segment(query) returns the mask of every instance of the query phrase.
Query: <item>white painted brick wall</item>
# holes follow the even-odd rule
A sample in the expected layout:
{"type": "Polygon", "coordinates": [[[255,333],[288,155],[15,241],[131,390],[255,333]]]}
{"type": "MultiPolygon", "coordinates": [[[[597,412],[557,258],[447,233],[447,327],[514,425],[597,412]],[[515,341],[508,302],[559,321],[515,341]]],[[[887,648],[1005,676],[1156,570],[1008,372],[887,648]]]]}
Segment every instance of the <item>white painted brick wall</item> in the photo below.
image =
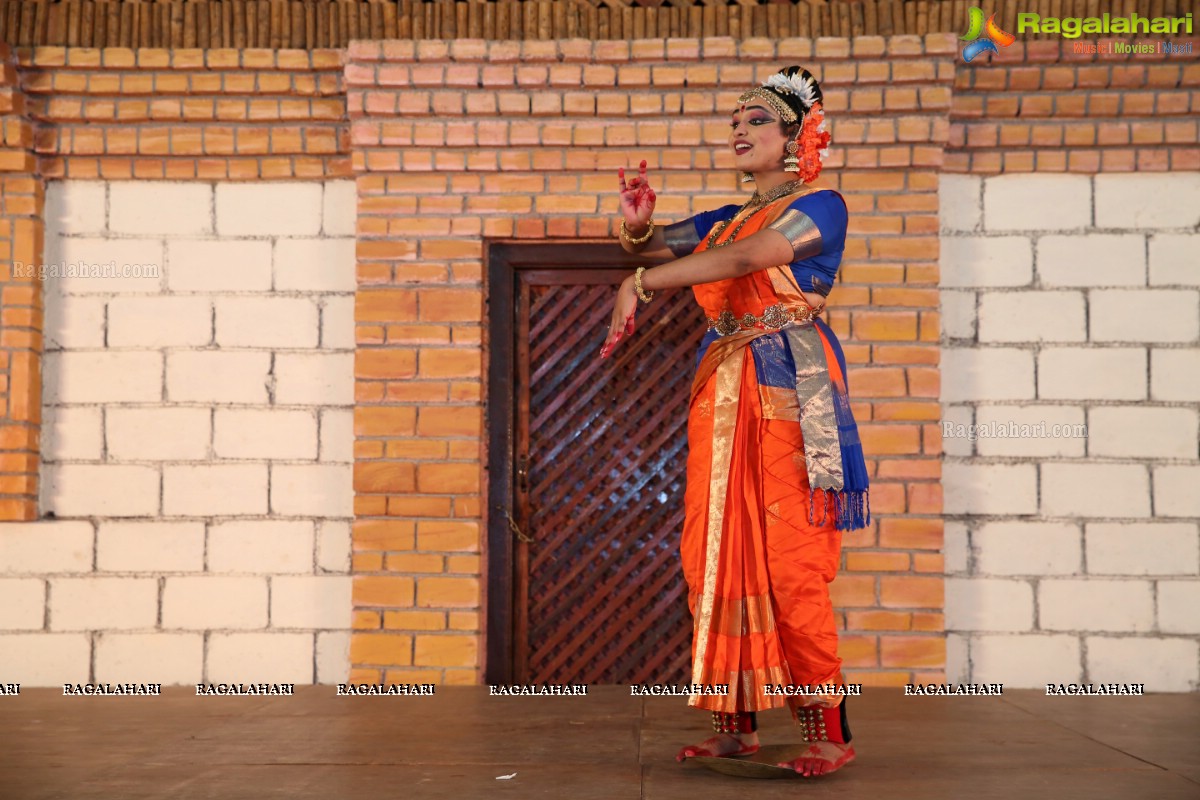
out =
{"type": "Polygon", "coordinates": [[[107,223],[106,210],[108,183],[101,181],[51,181],[46,188],[44,221],[48,231],[68,231],[80,235],[105,233],[107,223]]]}
{"type": "MultiPolygon", "coordinates": [[[[1200,525],[1192,523],[1138,522],[1134,523],[1089,523],[1086,527],[1087,572],[1096,575],[1200,575],[1200,525]]],[[[1200,616],[1200,606],[1197,606],[1197,616],[1200,616]]]]}
{"type": "Polygon", "coordinates": [[[196,633],[155,633],[141,634],[104,632],[96,637],[95,682],[128,682],[174,684],[191,684],[201,682],[203,677],[203,635],[196,633]]]}
{"type": "Polygon", "coordinates": [[[1200,395],[1200,349],[1167,349],[1153,348],[1151,352],[1151,399],[1158,401],[1173,401],[1194,402],[1200,395]]]}
{"type": "Polygon", "coordinates": [[[45,392],[59,404],[91,404],[133,402],[156,402],[162,398],[163,354],[159,352],[74,350],[47,353],[45,357],[45,392]]]}
{"type": "Polygon", "coordinates": [[[342,264],[353,263],[355,256],[355,239],[351,237],[331,239],[304,239],[284,238],[278,239],[273,256],[274,274],[274,283],[276,290],[292,290],[310,292],[354,292],[356,283],[354,272],[337,268],[342,264]]]}
{"type": "Polygon", "coordinates": [[[46,582],[40,579],[30,578],[0,578],[0,630],[39,630],[44,629],[46,582]]]}
{"type": "Polygon", "coordinates": [[[89,633],[0,633],[0,674],[5,675],[5,682],[20,683],[24,686],[60,686],[64,683],[88,682],[90,675],[90,658],[91,650],[89,633]]]}
{"type": "Polygon", "coordinates": [[[191,516],[196,517],[238,515],[262,515],[267,513],[267,464],[196,464],[192,465],[167,465],[163,467],[163,513],[167,516],[191,516]]]}
{"type": "Polygon", "coordinates": [[[98,297],[56,294],[48,291],[46,297],[44,341],[47,348],[52,351],[57,348],[76,349],[96,349],[105,347],[105,326],[106,300],[98,297]]]}
{"type": "Polygon", "coordinates": [[[76,578],[64,577],[50,579],[49,608],[49,628],[55,631],[151,629],[156,625],[158,610],[158,581],[152,578],[84,577],[76,578]]]}
{"type": "Polygon", "coordinates": [[[1035,231],[1083,229],[1091,223],[1091,178],[1085,176],[1044,174],[1000,175],[983,181],[983,228],[988,231],[1035,231]]]}
{"type": "Polygon", "coordinates": [[[160,512],[160,471],[153,467],[137,465],[103,464],[45,463],[42,470],[41,493],[41,505],[43,512],[52,512],[58,517],[146,517],[160,512]]]}
{"type": "Polygon", "coordinates": [[[268,405],[272,356],[270,352],[205,350],[168,352],[166,359],[166,397],[170,402],[217,404],[237,403],[263,405],[268,405]]]}
{"type": "Polygon", "coordinates": [[[1200,266],[1197,262],[1197,254],[1200,247],[1200,234],[1188,233],[1184,234],[1155,234],[1149,238],[1149,281],[1152,286],[1165,285],[1200,286],[1200,266]]]}
{"type": "MultiPolygon", "coordinates": [[[[976,439],[971,439],[970,432],[975,420],[975,406],[963,404],[950,405],[944,404],[942,408],[943,434],[942,440],[943,452],[947,455],[964,457],[974,455],[976,439]]],[[[943,381],[943,391],[946,386],[943,381]]]]}
{"type": "Polygon", "coordinates": [[[1033,625],[1033,588],[1028,582],[1011,580],[967,579],[947,578],[945,587],[946,605],[945,625],[947,630],[958,631],[1029,631],[1033,625]]]}
{"type": "Polygon", "coordinates": [[[943,421],[978,425],[977,440],[944,437],[946,607],[948,676],[1037,688],[1046,682],[1119,681],[1144,683],[1153,691],[1195,691],[1200,643],[1200,414],[1200,234],[1200,172],[1096,175],[943,176],[941,188],[943,358],[943,421]],[[1038,422],[1071,426],[1042,436],[984,435],[1038,422]]]}
{"type": "Polygon", "coordinates": [[[1014,687],[1041,687],[1048,683],[1068,683],[1080,681],[1083,673],[1080,640],[1076,636],[1040,633],[1003,635],[983,633],[971,639],[971,662],[974,667],[971,678],[975,682],[997,682],[1014,687]]]}
{"type": "Polygon", "coordinates": [[[352,295],[327,295],[321,304],[321,347],[325,349],[354,349],[355,345],[354,300],[352,295]]]}
{"type": "Polygon", "coordinates": [[[323,352],[303,353],[288,352],[277,354],[275,364],[275,380],[276,402],[283,404],[348,406],[353,404],[353,353],[327,353],[323,352]]]}
{"type": "Polygon", "coordinates": [[[1103,631],[1146,631],[1152,628],[1154,620],[1152,584],[1147,580],[1088,579],[1048,579],[1040,581],[1038,597],[1040,626],[1045,630],[1076,631],[1096,630],[1103,631]]]}
{"type": "Polygon", "coordinates": [[[119,461],[194,461],[207,459],[211,438],[210,409],[154,406],[112,407],[106,410],[105,435],[109,459],[119,461]]]}
{"type": "Polygon", "coordinates": [[[1200,634],[1200,613],[1196,613],[1200,605],[1200,582],[1193,580],[1185,580],[1157,581],[1158,622],[1160,630],[1166,633],[1183,634],[1200,634]]]}
{"type": "Polygon", "coordinates": [[[351,409],[331,408],[320,411],[320,450],[319,461],[326,462],[349,463],[354,461],[353,446],[354,437],[353,430],[353,413],[351,409]]]}
{"type": "Polygon", "coordinates": [[[308,520],[232,520],[211,523],[208,540],[208,568],[210,572],[221,573],[270,574],[275,573],[312,573],[314,553],[314,523],[308,520]]]}
{"type": "Polygon", "coordinates": [[[1034,379],[1034,358],[1031,352],[1019,349],[996,347],[980,348],[955,346],[944,348],[941,355],[941,398],[943,402],[953,402],[977,400],[1026,400],[1035,398],[1034,379]]]}
{"type": "Polygon", "coordinates": [[[126,521],[101,521],[97,534],[96,564],[98,570],[109,572],[144,573],[203,572],[205,557],[205,524],[201,521],[188,521],[170,522],[155,520],[136,520],[126,521]]]}
{"type": "Polygon", "coordinates": [[[6,522],[0,524],[0,575],[62,574],[92,572],[95,530],[89,521],[47,521],[36,525],[6,522]]]}
{"type": "Polygon", "coordinates": [[[1008,404],[998,405],[979,405],[975,414],[979,435],[974,448],[980,456],[1002,456],[1071,457],[1084,455],[1088,437],[1076,434],[1083,432],[1085,423],[1085,409],[1069,406],[1042,404],[1016,406],[1008,404]]]}
{"type": "Polygon", "coordinates": [[[67,269],[61,269],[62,276],[50,282],[50,293],[66,295],[119,294],[147,294],[161,292],[164,270],[164,247],[161,240],[144,239],[88,237],[52,238],[47,237],[45,250],[47,264],[55,264],[67,267],[74,265],[75,276],[66,277],[67,269]]]}
{"type": "Polygon", "coordinates": [[[318,455],[317,436],[317,415],[311,410],[222,408],[215,411],[214,454],[219,458],[249,459],[314,460],[318,455]]]}
{"type": "Polygon", "coordinates": [[[323,209],[323,190],[321,184],[313,182],[273,182],[269,183],[232,183],[218,184],[216,188],[216,217],[217,233],[222,236],[318,236],[321,232],[323,209]]]}
{"type": "Polygon", "coordinates": [[[323,201],[323,220],[322,231],[326,237],[354,237],[356,232],[357,208],[357,192],[355,182],[350,180],[325,182],[324,186],[323,201]]]}
{"type": "Polygon", "coordinates": [[[349,573],[351,563],[351,528],[350,523],[336,520],[325,520],[317,524],[317,563],[318,571],[326,573],[349,573]]]}
{"type": "Polygon", "coordinates": [[[1137,406],[1098,406],[1088,412],[1089,455],[1138,458],[1195,459],[1200,455],[1200,415],[1195,409],[1175,407],[1137,406]]]}
{"type": "Polygon", "coordinates": [[[1144,466],[1129,464],[1086,463],[1075,461],[1071,462],[1048,462],[1041,465],[1041,511],[1048,517],[1102,518],[1107,517],[1146,517],[1150,515],[1149,473],[1144,466]]]}
{"type": "Polygon", "coordinates": [[[320,334],[317,305],[310,299],[286,297],[226,297],[216,301],[216,344],[223,348],[313,348],[317,346],[320,334]]]}
{"type": "Polygon", "coordinates": [[[1086,312],[1083,292],[1075,291],[1014,291],[1008,292],[982,293],[978,314],[978,337],[980,342],[1079,342],[1087,340],[1086,312]]]}
{"type": "Polygon", "coordinates": [[[1149,639],[1142,637],[1118,637],[1088,636],[1087,641],[1087,664],[1089,676],[1097,682],[1144,683],[1148,692],[1193,692],[1200,688],[1200,642],[1175,638],[1149,639]]]}
{"type": "Polygon", "coordinates": [[[344,679],[349,670],[350,563],[356,192],[353,181],[239,184],[77,181],[48,185],[46,260],[150,265],[136,275],[55,280],[47,284],[44,375],[41,510],[59,519],[0,525],[0,677],[38,685],[70,674],[77,680],[188,683],[224,675],[250,681],[344,679]],[[13,641],[27,650],[22,660],[4,660],[13,641]]]}
{"type": "Polygon", "coordinates": [[[1182,228],[1195,229],[1200,223],[1200,173],[1179,172],[1168,176],[1151,173],[1096,175],[1095,180],[1095,224],[1101,228],[1156,230],[1161,229],[1182,228]]]}
{"type": "Polygon", "coordinates": [[[971,549],[971,542],[970,531],[966,523],[959,522],[946,522],[944,526],[943,542],[944,570],[947,575],[959,575],[967,573],[970,567],[971,549]]]}
{"type": "Polygon", "coordinates": [[[962,464],[943,475],[944,505],[946,514],[1036,514],[1038,504],[1036,468],[1030,464],[962,464]]]}
{"type": "Polygon", "coordinates": [[[943,231],[970,232],[979,230],[982,226],[982,179],[977,176],[953,174],[947,174],[942,176],[939,188],[939,214],[940,226],[943,231]]]}
{"type": "Polygon", "coordinates": [[[1177,517],[1200,518],[1200,465],[1173,465],[1154,468],[1154,500],[1157,516],[1176,518],[1177,517]]]}
{"type": "Polygon", "coordinates": [[[170,264],[168,272],[168,286],[171,292],[210,294],[216,292],[269,292],[272,286],[271,267],[272,242],[260,240],[174,240],[168,244],[167,251],[170,264]]]}
{"type": "Polygon", "coordinates": [[[1147,276],[1144,236],[1092,234],[1085,236],[1052,235],[1039,238],[1036,251],[1038,281],[1046,288],[1069,287],[1145,287],[1147,276]]]}
{"type": "Polygon", "coordinates": [[[351,636],[348,631],[322,631],[317,634],[317,652],[316,657],[317,683],[324,684],[342,683],[349,681],[349,656],[351,636]]]}
{"type": "Polygon", "coordinates": [[[271,596],[271,623],[273,628],[302,629],[346,629],[350,628],[351,590],[351,576],[280,576],[272,579],[271,596]]]}
{"type": "Polygon", "coordinates": [[[226,577],[213,575],[190,577],[168,577],[165,582],[162,605],[162,624],[164,629],[265,629],[268,618],[268,585],[265,577],[226,577]]]}
{"type": "Polygon", "coordinates": [[[1091,292],[1090,337],[1093,342],[1194,342],[1200,335],[1200,292],[1187,290],[1144,289],[1139,291],[1121,290],[1097,290],[1091,292]]]}
{"type": "Polygon", "coordinates": [[[109,188],[109,231],[119,234],[199,235],[212,233],[212,214],[213,190],[211,185],[198,183],[126,181],[110,183],[109,188]]]}
{"type": "Polygon", "coordinates": [[[202,296],[129,296],[112,298],[108,303],[107,326],[107,343],[109,347],[128,348],[176,347],[201,347],[211,344],[213,335],[213,317],[212,300],[202,296]]]}
{"type": "Polygon", "coordinates": [[[213,633],[209,638],[206,680],[212,682],[249,682],[310,683],[314,682],[314,664],[315,646],[314,635],[310,633],[213,633]]]}
{"type": "Polygon", "coordinates": [[[962,291],[946,290],[941,292],[940,307],[942,330],[947,339],[972,339],[976,336],[977,318],[976,304],[977,296],[974,291],[962,291]]]}
{"type": "Polygon", "coordinates": [[[1073,575],[1080,573],[1082,562],[1082,537],[1079,526],[1071,523],[1002,521],[982,523],[970,536],[975,555],[978,572],[985,575],[1006,576],[1073,575]]]}
{"type": "Polygon", "coordinates": [[[1143,400],[1147,395],[1145,376],[1147,363],[1146,350],[1139,348],[1116,347],[1088,348],[1046,347],[1041,349],[1037,359],[1038,379],[1037,398],[1046,400],[1143,400]]]}
{"type": "Polygon", "coordinates": [[[1016,236],[1004,237],[989,237],[981,235],[965,235],[942,238],[939,259],[942,287],[1013,287],[1029,285],[1033,277],[1033,249],[1028,239],[1016,236]]]}
{"type": "Polygon", "coordinates": [[[352,468],[350,464],[340,465],[280,465],[272,467],[271,494],[271,508],[273,513],[288,516],[350,517],[353,511],[352,468]]]}

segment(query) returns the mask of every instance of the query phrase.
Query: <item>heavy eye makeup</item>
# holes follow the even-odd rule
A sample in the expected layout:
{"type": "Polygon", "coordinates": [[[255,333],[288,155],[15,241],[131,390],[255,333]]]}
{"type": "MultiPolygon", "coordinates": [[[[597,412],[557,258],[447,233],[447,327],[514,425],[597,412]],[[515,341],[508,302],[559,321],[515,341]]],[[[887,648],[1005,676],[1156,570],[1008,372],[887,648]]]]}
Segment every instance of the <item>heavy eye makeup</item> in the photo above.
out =
{"type": "MultiPolygon", "coordinates": [[[[757,114],[746,120],[746,125],[752,125],[756,126],[761,125],[765,125],[769,122],[774,122],[775,120],[761,114],[757,114]]],[[[736,128],[741,120],[734,118],[730,125],[731,128],[736,128]]]]}

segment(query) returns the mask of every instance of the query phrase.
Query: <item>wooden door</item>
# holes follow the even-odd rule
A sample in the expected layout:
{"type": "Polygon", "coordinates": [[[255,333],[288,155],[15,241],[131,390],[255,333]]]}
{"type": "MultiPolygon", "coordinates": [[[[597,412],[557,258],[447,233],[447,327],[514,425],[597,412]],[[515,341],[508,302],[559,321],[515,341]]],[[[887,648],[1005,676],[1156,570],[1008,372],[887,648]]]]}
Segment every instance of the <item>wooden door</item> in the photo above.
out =
{"type": "Polygon", "coordinates": [[[685,481],[687,404],[704,319],[688,290],[660,292],[653,303],[639,310],[638,332],[603,362],[597,357],[607,331],[615,288],[634,262],[611,245],[509,250],[499,265],[493,252],[489,301],[492,358],[488,398],[491,486],[489,541],[489,681],[608,683],[685,681],[689,672],[691,625],[678,554],[685,481]],[[510,409],[498,402],[509,385],[510,409]],[[496,352],[509,344],[511,360],[496,352]],[[619,269],[594,267],[625,262],[619,269]]]}

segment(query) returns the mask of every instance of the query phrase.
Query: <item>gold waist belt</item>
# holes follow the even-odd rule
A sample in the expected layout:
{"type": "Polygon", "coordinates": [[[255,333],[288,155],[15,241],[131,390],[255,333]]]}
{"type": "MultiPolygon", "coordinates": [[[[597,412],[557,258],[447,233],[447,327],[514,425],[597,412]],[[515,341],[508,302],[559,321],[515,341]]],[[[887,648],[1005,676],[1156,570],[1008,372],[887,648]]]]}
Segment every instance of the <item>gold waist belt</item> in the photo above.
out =
{"type": "Polygon", "coordinates": [[[808,322],[819,316],[824,306],[813,309],[807,306],[788,307],[780,303],[766,308],[760,317],[749,313],[738,316],[729,310],[723,311],[716,319],[707,318],[708,330],[716,330],[719,335],[726,336],[753,328],[779,329],[790,323],[797,322],[808,322]]]}

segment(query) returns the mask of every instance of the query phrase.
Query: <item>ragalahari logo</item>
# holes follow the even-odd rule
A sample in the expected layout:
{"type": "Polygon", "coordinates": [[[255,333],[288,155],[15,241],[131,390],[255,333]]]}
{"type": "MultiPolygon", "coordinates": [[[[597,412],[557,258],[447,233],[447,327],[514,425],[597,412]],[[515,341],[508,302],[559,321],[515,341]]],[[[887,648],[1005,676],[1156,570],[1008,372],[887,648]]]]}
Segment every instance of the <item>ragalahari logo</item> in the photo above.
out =
{"type": "Polygon", "coordinates": [[[977,56],[986,51],[998,53],[997,45],[1004,47],[1011,45],[1015,40],[1015,36],[1000,29],[994,21],[995,14],[990,15],[985,22],[982,9],[972,6],[969,10],[969,25],[966,33],[959,40],[971,42],[964,47],[962,54],[965,61],[969,63],[977,56]]]}

